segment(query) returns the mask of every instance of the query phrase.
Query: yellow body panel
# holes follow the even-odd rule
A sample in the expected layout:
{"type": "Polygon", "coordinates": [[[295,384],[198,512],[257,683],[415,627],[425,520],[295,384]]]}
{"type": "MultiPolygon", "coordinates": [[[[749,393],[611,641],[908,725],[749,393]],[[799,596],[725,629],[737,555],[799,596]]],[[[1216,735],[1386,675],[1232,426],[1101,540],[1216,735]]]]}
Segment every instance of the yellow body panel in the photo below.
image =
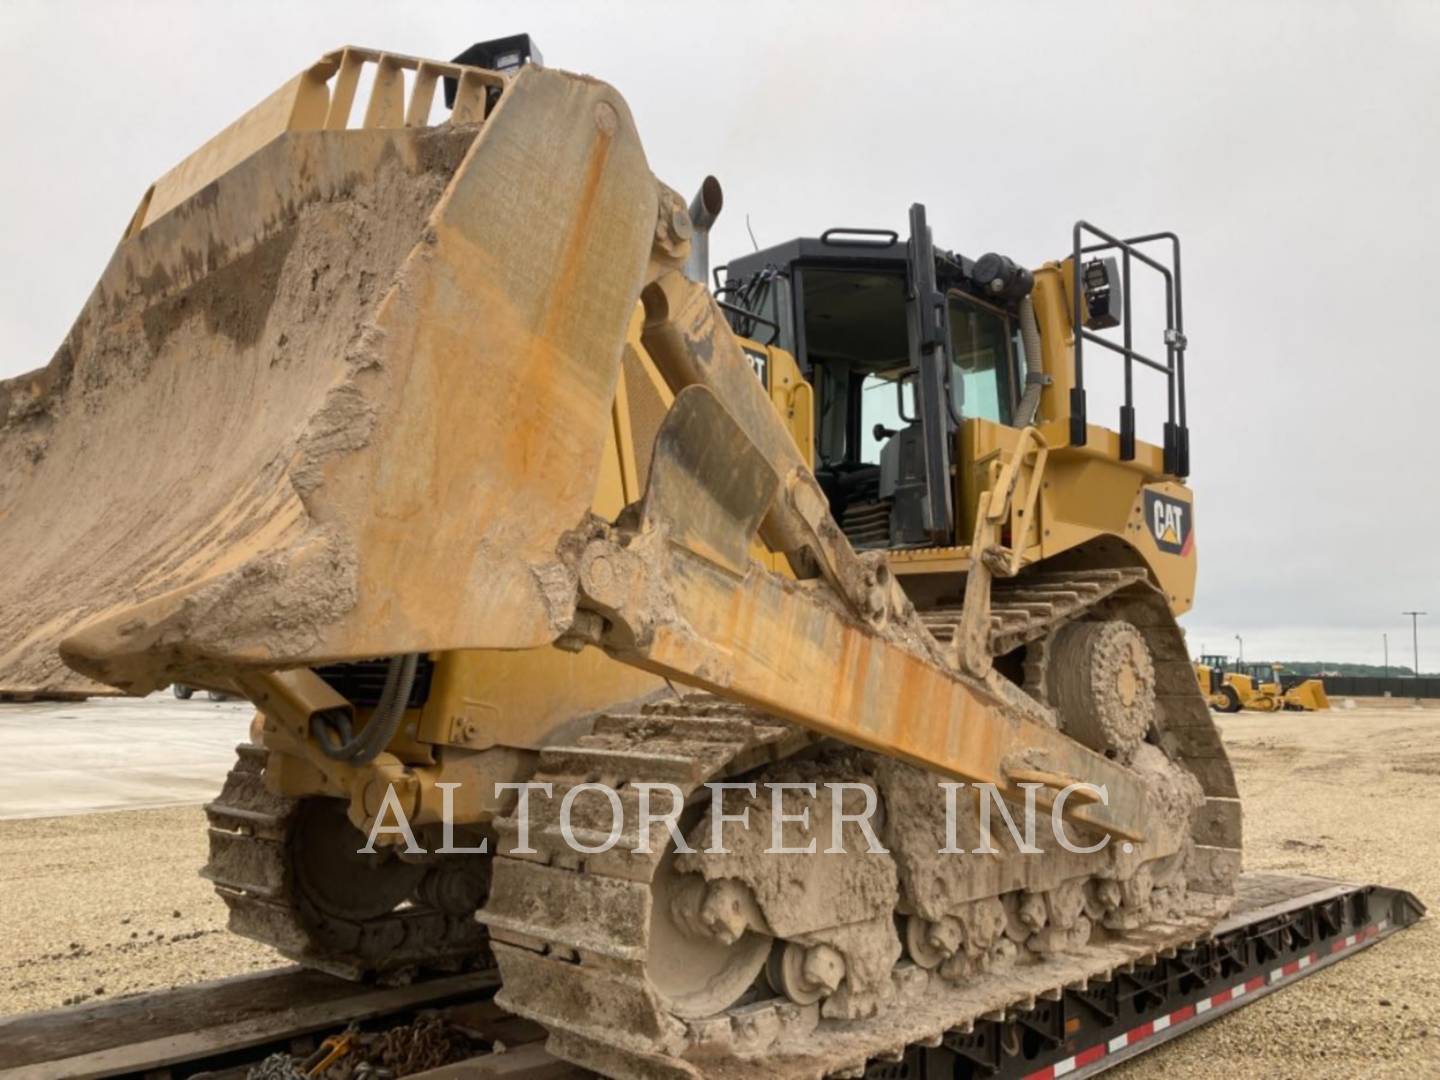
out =
{"type": "Polygon", "coordinates": [[[438,655],[429,698],[423,710],[417,735],[422,742],[481,750],[500,745],[534,750],[562,735],[575,735],[574,723],[604,708],[642,698],[666,688],[663,680],[592,649],[573,653],[548,647],[517,651],[454,651],[438,655]]]}

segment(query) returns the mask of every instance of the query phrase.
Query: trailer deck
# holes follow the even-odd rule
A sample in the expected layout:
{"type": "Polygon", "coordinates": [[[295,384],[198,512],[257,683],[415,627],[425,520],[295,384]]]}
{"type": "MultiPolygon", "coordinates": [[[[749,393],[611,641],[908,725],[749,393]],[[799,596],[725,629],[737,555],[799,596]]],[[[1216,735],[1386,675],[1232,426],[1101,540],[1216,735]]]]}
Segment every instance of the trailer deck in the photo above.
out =
{"type": "MultiPolygon", "coordinates": [[[[898,1074],[905,1077],[988,1078],[1038,1080],[1095,1075],[1346,958],[1419,920],[1426,909],[1415,896],[1402,890],[1291,874],[1247,873],[1240,878],[1235,909],[1206,940],[1157,956],[1152,963],[1138,964],[1109,981],[1068,988],[1058,1001],[1039,1003],[1032,1009],[989,1020],[969,1033],[950,1033],[940,1047],[924,1049],[923,1070],[898,1074]]],[[[906,1057],[918,1064],[918,1051],[906,1057]]]]}
{"type": "MultiPolygon", "coordinates": [[[[1294,875],[1253,873],[1242,876],[1235,911],[1204,940],[1135,963],[1108,978],[1066,988],[1056,998],[988,1017],[967,1031],[949,1031],[938,1046],[911,1046],[897,1061],[871,1061],[864,1074],[869,1080],[1047,1080],[1093,1076],[1335,963],[1418,921],[1426,910],[1417,898],[1402,890],[1294,875]]],[[[552,1080],[589,1075],[546,1054],[541,1027],[505,1014],[491,1000],[499,982],[493,971],[479,971],[390,988],[358,985],[314,971],[289,968],[0,1020],[0,1080],[131,1076],[157,1080],[205,1075],[213,1080],[238,1080],[277,1052],[302,1060],[350,1025],[378,1031],[434,1011],[486,1049],[482,1055],[412,1074],[430,1080],[465,1077],[552,1080]]]]}

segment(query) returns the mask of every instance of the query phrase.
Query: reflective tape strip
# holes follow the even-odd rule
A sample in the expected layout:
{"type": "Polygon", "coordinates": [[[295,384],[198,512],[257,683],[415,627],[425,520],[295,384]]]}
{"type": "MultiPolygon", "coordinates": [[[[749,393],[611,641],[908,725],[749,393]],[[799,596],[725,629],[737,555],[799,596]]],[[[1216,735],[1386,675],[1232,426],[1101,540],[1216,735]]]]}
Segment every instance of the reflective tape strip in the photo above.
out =
{"type": "MultiPolygon", "coordinates": [[[[1104,1042],[1095,1044],[1061,1061],[1026,1075],[1023,1080],[1052,1080],[1069,1075],[1109,1054],[1119,1053],[1171,1028],[1310,968],[1318,962],[1320,953],[1311,953],[1243,982],[1231,986],[1193,1004],[1188,1004],[1158,1018],[1144,1023],[1104,1042]]],[[[1380,935],[1388,927],[1388,920],[1381,921],[1335,942],[1329,948],[1330,955],[1343,952],[1380,935]]]]}

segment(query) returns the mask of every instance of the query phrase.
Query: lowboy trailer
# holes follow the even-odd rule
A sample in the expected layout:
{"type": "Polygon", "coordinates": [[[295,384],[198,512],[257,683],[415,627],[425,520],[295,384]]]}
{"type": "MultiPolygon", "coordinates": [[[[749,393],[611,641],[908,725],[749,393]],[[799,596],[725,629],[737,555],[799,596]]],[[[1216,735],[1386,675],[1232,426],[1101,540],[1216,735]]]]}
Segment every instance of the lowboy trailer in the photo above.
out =
{"type": "MultiPolygon", "coordinates": [[[[1207,937],[1191,945],[1137,958],[1101,979],[1092,978],[946,1034],[937,1046],[911,1045],[895,1061],[872,1060],[850,1074],[870,1080],[1048,1080],[1094,1076],[1372,946],[1425,916],[1424,904],[1404,890],[1297,875],[1247,873],[1240,878],[1236,910],[1207,937]]],[[[428,1080],[507,1078],[511,1080],[554,1080],[592,1075],[545,1054],[535,1025],[505,1016],[491,1001],[497,980],[484,970],[401,988],[362,988],[327,975],[289,969],[0,1020],[0,1080],[142,1077],[148,1080],[203,1076],[216,1080],[278,1076],[276,1054],[292,1056],[296,1070],[330,1037],[353,1025],[373,1032],[431,1011],[468,1035],[485,1053],[410,1075],[428,1080]]]]}

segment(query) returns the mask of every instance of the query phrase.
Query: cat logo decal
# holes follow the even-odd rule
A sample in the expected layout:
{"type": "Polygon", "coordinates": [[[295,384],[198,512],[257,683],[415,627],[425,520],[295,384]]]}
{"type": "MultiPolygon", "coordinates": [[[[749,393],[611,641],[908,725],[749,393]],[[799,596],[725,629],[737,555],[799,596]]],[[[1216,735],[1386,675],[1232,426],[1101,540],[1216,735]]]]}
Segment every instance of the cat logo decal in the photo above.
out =
{"type": "Polygon", "coordinates": [[[1144,516],[1151,534],[1160,550],[1172,554],[1189,555],[1193,547],[1193,506],[1182,501],[1156,492],[1147,490],[1144,494],[1144,516]]]}

